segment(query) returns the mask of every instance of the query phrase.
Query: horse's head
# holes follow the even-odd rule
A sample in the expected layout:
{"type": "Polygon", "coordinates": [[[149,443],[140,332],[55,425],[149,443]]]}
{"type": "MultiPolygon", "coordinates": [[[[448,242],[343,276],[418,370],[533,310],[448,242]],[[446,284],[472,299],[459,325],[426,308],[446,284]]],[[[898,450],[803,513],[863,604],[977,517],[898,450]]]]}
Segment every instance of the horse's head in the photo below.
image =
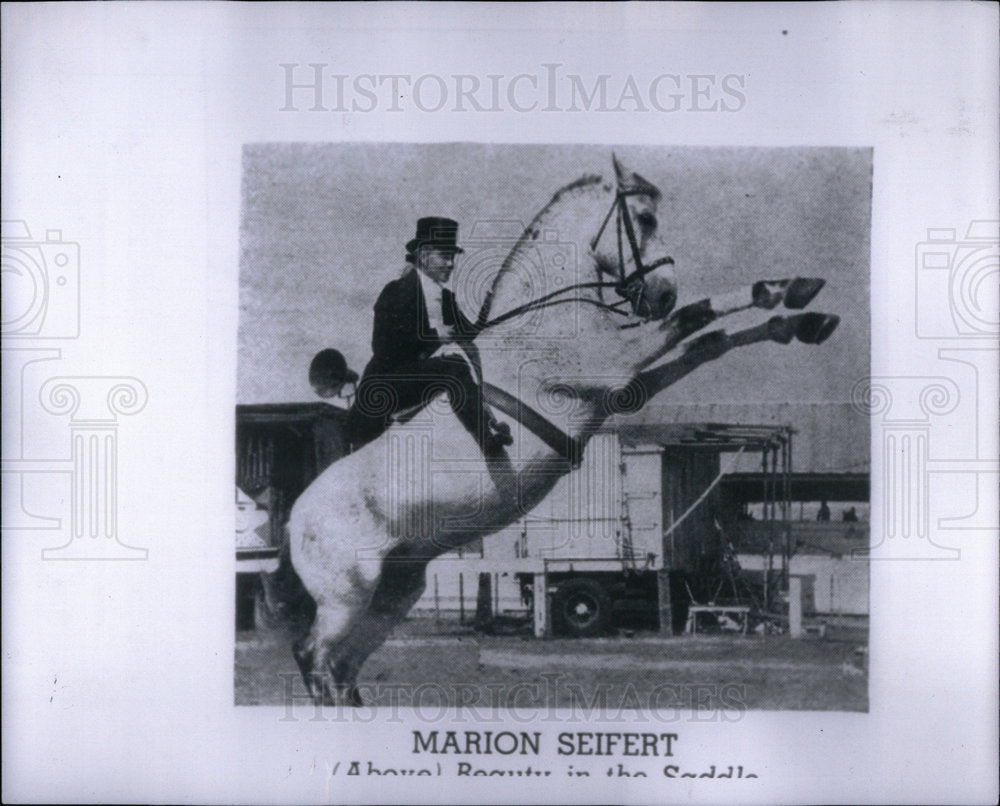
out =
{"type": "Polygon", "coordinates": [[[496,317],[521,313],[506,331],[526,335],[533,330],[526,326],[540,309],[529,305],[534,301],[546,299],[544,322],[535,335],[565,335],[569,332],[580,332],[581,321],[587,320],[586,332],[605,335],[623,325],[666,318],[676,303],[677,287],[672,258],[668,256],[665,243],[658,236],[657,204],[661,193],[649,180],[626,168],[613,156],[614,180],[589,174],[562,188],[528,226],[494,278],[492,290],[484,310],[496,317]]]}
{"type": "Polygon", "coordinates": [[[612,159],[616,175],[616,186],[609,212],[589,244],[592,257],[599,272],[605,277],[615,278],[620,286],[615,291],[627,300],[634,315],[646,320],[663,318],[671,312],[677,300],[677,289],[672,258],[667,254],[666,245],[658,235],[657,205],[661,195],[658,188],[636,172],[626,169],[614,155],[612,159]]]}
{"type": "Polygon", "coordinates": [[[658,234],[657,206],[661,193],[653,184],[612,157],[614,176],[587,175],[560,189],[507,253],[499,272],[493,271],[490,290],[481,309],[480,323],[487,323],[478,343],[484,348],[498,347],[487,373],[515,388],[544,413],[558,420],[561,398],[573,398],[585,419],[608,411],[602,403],[610,390],[626,389],[664,339],[657,327],[642,325],[667,318],[675,306],[677,291],[673,262],[658,234]]]}

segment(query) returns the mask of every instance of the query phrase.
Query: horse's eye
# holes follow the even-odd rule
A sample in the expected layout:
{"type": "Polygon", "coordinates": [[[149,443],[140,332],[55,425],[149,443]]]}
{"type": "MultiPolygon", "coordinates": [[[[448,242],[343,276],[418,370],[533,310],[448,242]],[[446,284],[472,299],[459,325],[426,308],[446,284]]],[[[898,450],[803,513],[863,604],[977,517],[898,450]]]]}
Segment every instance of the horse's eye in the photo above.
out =
{"type": "Polygon", "coordinates": [[[646,235],[650,235],[656,231],[657,225],[657,219],[653,213],[646,211],[637,215],[637,223],[646,235]]]}

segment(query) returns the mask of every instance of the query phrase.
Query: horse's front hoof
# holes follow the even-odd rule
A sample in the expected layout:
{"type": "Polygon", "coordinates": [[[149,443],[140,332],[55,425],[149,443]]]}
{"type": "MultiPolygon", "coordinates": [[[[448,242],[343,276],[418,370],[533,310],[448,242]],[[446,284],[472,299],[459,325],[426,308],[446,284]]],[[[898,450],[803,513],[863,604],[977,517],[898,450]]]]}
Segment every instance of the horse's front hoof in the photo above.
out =
{"type": "Polygon", "coordinates": [[[797,310],[806,307],[825,285],[825,280],[820,278],[795,278],[790,284],[785,292],[784,303],[786,308],[797,310]]]}
{"type": "Polygon", "coordinates": [[[785,280],[783,281],[759,281],[753,284],[752,289],[752,306],[769,310],[775,308],[781,301],[785,294],[785,287],[789,281],[785,280]]]}
{"type": "Polygon", "coordinates": [[[820,345],[835,331],[841,319],[838,315],[815,313],[808,313],[800,316],[795,335],[798,340],[804,343],[820,345]]]}

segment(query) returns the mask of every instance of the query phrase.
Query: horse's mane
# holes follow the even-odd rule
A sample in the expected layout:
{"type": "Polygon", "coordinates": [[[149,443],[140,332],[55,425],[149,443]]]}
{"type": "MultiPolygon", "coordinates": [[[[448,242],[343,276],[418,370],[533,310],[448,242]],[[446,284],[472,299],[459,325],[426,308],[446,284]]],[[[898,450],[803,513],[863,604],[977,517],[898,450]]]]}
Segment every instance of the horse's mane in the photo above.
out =
{"type": "Polygon", "coordinates": [[[478,318],[479,323],[485,322],[489,316],[495,292],[512,265],[511,257],[524,242],[536,239],[539,232],[538,225],[549,210],[566,196],[571,195],[602,181],[602,176],[595,174],[586,174],[556,191],[552,198],[532,220],[518,239],[510,254],[506,257],[495,277],[484,299],[478,318]]]}
{"type": "Polygon", "coordinates": [[[550,201],[534,219],[537,220],[547,209],[560,200],[560,198],[570,192],[602,181],[602,176],[594,174],[586,174],[562,188],[555,193],[550,201]]]}

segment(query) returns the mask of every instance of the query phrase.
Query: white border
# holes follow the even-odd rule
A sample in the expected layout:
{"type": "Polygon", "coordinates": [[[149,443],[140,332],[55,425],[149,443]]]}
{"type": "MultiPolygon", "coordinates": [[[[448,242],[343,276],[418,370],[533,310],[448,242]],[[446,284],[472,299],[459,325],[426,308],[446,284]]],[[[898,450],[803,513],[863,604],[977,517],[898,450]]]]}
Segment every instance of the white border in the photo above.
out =
{"type": "MultiPolygon", "coordinates": [[[[694,757],[734,751],[766,773],[758,782],[667,790],[658,779],[628,787],[592,779],[584,785],[497,781],[467,789],[412,780],[330,789],[323,767],[347,742],[360,757],[401,753],[406,737],[374,728],[336,731],[328,724],[283,726],[266,710],[233,710],[231,703],[232,600],[230,535],[240,147],[243,142],[273,140],[576,142],[638,143],[874,146],[875,159],[872,244],[873,375],[881,376],[949,375],[966,395],[996,396],[996,362],[983,364],[976,382],[941,363],[938,350],[953,344],[913,337],[915,250],[932,227],[963,229],[973,220],[997,218],[997,10],[991,4],[930,2],[799,5],[259,5],[203,4],[9,5],[3,7],[3,216],[54,229],[80,244],[85,335],[61,344],[62,375],[118,374],[141,379],[150,394],[142,419],[120,425],[119,527],[131,543],[151,549],[147,563],[42,563],[32,535],[3,535],[4,800],[148,801],[642,801],[655,800],[992,802],[996,800],[997,705],[996,484],[982,483],[997,455],[995,420],[980,423],[980,454],[935,457],[958,464],[941,469],[932,518],[967,516],[960,562],[885,563],[873,569],[870,714],[749,713],[740,724],[678,725],[694,757]],[[736,114],[634,114],[280,113],[280,62],[344,64],[343,73],[522,73],[556,61],[581,74],[738,73],[748,75],[746,107],[736,114]]],[[[65,431],[50,435],[59,450],[65,431]]]]}

